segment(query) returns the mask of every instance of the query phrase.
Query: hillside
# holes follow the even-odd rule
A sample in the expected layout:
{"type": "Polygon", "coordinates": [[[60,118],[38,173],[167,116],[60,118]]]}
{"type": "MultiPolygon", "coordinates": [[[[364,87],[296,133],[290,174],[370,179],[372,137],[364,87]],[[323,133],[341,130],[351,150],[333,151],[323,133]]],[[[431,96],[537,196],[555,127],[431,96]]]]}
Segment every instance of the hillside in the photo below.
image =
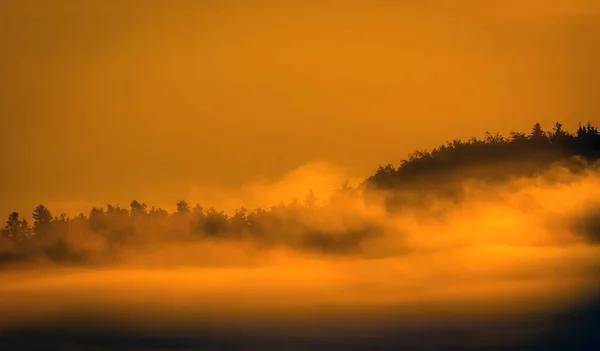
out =
{"type": "Polygon", "coordinates": [[[495,180],[518,176],[529,176],[546,169],[558,161],[575,169],[582,165],[581,161],[594,161],[600,158],[600,135],[597,128],[589,123],[579,126],[574,135],[563,129],[563,125],[557,122],[550,132],[544,131],[539,123],[535,124],[529,133],[511,132],[509,137],[487,132],[482,140],[474,137],[466,141],[457,139],[437,147],[430,151],[418,150],[402,161],[399,167],[395,167],[391,164],[379,167],[375,173],[365,181],[364,185],[372,189],[396,189],[408,186],[412,188],[417,184],[439,183],[454,180],[464,180],[470,178],[483,178],[495,180]]]}

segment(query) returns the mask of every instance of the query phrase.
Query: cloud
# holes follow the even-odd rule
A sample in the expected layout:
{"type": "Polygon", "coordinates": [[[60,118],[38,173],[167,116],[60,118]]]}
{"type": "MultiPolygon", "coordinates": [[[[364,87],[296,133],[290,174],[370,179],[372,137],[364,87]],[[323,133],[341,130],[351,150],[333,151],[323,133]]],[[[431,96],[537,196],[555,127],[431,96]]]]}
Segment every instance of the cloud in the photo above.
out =
{"type": "Polygon", "coordinates": [[[262,180],[255,181],[235,189],[221,189],[210,187],[195,186],[191,189],[189,197],[191,203],[199,203],[204,206],[213,206],[231,213],[236,209],[244,206],[251,209],[259,207],[266,208],[283,203],[291,203],[294,199],[300,202],[304,201],[309,191],[313,192],[318,202],[322,203],[331,197],[334,190],[341,187],[347,181],[357,185],[358,179],[349,178],[342,169],[328,162],[319,161],[306,164],[293,170],[274,182],[269,182],[262,180]]]}

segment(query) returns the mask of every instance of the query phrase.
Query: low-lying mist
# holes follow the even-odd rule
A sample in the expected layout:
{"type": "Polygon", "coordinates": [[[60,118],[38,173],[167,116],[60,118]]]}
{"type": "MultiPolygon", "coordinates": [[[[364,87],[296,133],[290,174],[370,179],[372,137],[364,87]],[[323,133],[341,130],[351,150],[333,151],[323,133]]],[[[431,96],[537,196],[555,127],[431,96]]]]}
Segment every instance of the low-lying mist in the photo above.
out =
{"type": "MultiPolygon", "coordinates": [[[[39,238],[34,246],[29,239],[1,241],[0,327],[7,344],[21,342],[31,329],[60,346],[134,349],[162,345],[169,349],[238,349],[284,347],[336,349],[469,349],[494,345],[498,349],[539,345],[539,340],[547,340],[546,350],[561,345],[555,338],[564,315],[596,303],[600,270],[600,223],[600,174],[595,166],[576,173],[558,165],[535,176],[496,182],[466,180],[456,183],[461,196],[421,196],[424,190],[404,191],[400,209],[389,209],[390,192],[361,188],[319,189],[302,201],[294,201],[265,210],[247,211],[239,210],[229,216],[216,210],[180,205],[177,214],[132,205],[131,212],[113,208],[68,221],[62,231],[49,232],[47,238],[39,238]],[[410,206],[413,197],[419,197],[419,205],[410,206]]],[[[339,174],[323,174],[324,167],[301,168],[306,179],[339,179],[339,174]],[[307,169],[320,172],[306,176],[307,169]]],[[[276,185],[280,191],[285,182],[276,185]]]]}

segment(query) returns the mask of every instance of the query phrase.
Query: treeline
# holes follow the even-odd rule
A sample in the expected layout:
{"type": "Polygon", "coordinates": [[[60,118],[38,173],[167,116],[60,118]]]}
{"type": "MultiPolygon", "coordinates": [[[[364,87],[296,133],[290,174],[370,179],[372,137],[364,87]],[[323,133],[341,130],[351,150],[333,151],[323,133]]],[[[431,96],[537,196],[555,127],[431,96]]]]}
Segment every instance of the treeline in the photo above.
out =
{"type": "Polygon", "coordinates": [[[465,141],[457,139],[435,148],[431,151],[418,150],[409,155],[408,159],[402,160],[399,167],[395,167],[391,164],[379,167],[375,174],[366,180],[365,185],[371,188],[384,189],[396,189],[414,185],[415,182],[429,182],[450,181],[453,173],[462,181],[467,177],[483,177],[491,179],[505,179],[511,176],[529,176],[536,172],[542,171],[556,162],[569,160],[575,156],[592,161],[600,158],[600,135],[597,128],[589,123],[579,126],[574,135],[563,129],[563,125],[557,122],[550,132],[544,130],[537,122],[529,133],[513,132],[507,137],[500,134],[486,132],[483,140],[473,137],[465,141]]]}
{"type": "MultiPolygon", "coordinates": [[[[53,216],[50,210],[41,204],[34,209],[32,224],[15,212],[11,213],[0,236],[0,263],[16,263],[36,258],[68,263],[101,262],[117,260],[120,249],[128,247],[143,248],[148,245],[161,245],[202,240],[229,240],[244,241],[261,246],[284,246],[302,250],[311,250],[327,253],[358,252],[361,241],[382,231],[372,222],[352,217],[342,228],[327,218],[332,214],[315,206],[316,197],[310,191],[304,202],[295,200],[287,205],[282,203],[269,209],[258,208],[252,211],[242,208],[229,215],[212,207],[206,209],[198,204],[192,207],[185,201],[178,201],[176,212],[170,213],[162,208],[150,207],[134,199],[128,208],[109,205],[104,208],[93,208],[88,215],[82,213],[72,219],[63,213],[59,216],[53,216]]],[[[343,196],[345,190],[341,188],[337,195],[343,196]]]]}
{"type": "Polygon", "coordinates": [[[369,193],[370,188],[394,190],[401,195],[386,203],[391,210],[397,204],[415,206],[429,194],[445,188],[453,196],[456,189],[447,185],[470,176],[493,178],[529,174],[542,170],[555,162],[578,156],[590,160],[600,159],[600,136],[597,128],[590,124],[580,125],[575,134],[567,133],[558,122],[551,132],[545,132],[537,122],[529,133],[511,133],[509,138],[487,132],[484,139],[455,140],[430,151],[416,151],[397,168],[391,165],[381,167],[356,190],[344,184],[327,208],[316,208],[314,196],[311,191],[303,202],[296,201],[266,209],[259,208],[252,211],[242,208],[229,215],[212,207],[206,209],[198,204],[192,207],[185,201],[178,202],[176,211],[171,213],[135,200],[127,208],[109,205],[104,208],[93,208],[89,213],[70,218],[65,213],[55,216],[42,203],[33,210],[31,224],[16,212],[10,214],[5,226],[0,233],[0,263],[19,262],[37,258],[63,262],[87,262],[112,260],[122,247],[140,247],[154,243],[163,244],[172,241],[191,241],[203,239],[226,240],[246,240],[262,245],[283,245],[300,249],[327,252],[342,252],[357,251],[364,240],[382,233],[379,224],[335,209],[336,203],[342,204],[352,196],[362,196],[369,193]]]}

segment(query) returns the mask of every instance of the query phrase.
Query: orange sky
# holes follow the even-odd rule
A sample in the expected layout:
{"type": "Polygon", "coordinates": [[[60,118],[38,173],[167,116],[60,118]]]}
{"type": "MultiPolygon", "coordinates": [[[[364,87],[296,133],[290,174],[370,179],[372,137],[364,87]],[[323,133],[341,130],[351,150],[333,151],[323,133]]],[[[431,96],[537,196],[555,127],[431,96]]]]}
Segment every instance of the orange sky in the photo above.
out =
{"type": "Polygon", "coordinates": [[[547,128],[560,119],[571,132],[580,120],[598,122],[600,90],[600,3],[594,0],[459,1],[220,1],[14,0],[0,3],[0,123],[3,166],[0,187],[0,216],[16,210],[28,215],[39,202],[47,203],[54,212],[88,210],[91,204],[119,203],[126,206],[132,198],[171,208],[178,198],[204,202],[193,190],[199,187],[236,188],[257,180],[274,181],[308,162],[325,161],[339,166],[351,177],[365,177],[383,163],[396,163],[415,148],[430,148],[456,137],[480,136],[486,131],[526,130],[538,120],[547,128]]]}

